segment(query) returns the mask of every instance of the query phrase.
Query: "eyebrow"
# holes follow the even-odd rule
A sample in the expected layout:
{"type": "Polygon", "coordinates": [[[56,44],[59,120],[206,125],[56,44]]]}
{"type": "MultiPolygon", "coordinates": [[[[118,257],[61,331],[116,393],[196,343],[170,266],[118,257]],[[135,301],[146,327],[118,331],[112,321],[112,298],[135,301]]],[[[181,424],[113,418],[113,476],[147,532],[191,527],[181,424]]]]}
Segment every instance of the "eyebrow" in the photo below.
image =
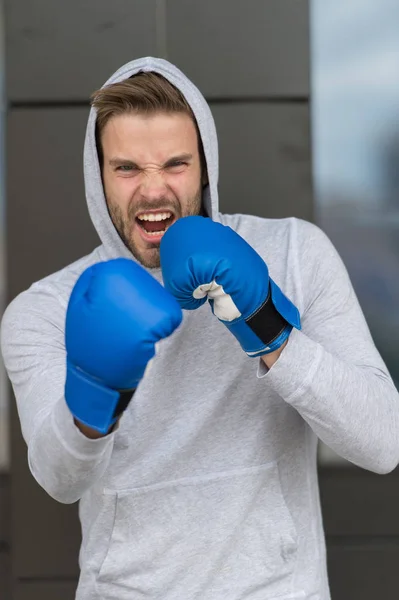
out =
{"type": "Polygon", "coordinates": [[[113,167],[117,167],[122,165],[133,166],[137,166],[135,162],[126,159],[120,158],[113,158],[109,160],[109,165],[113,167]]]}
{"type": "Polygon", "coordinates": [[[193,157],[191,154],[187,153],[169,158],[163,166],[165,167],[170,165],[171,163],[183,161],[181,162],[189,162],[193,157]]]}
{"type": "MultiPolygon", "coordinates": [[[[109,166],[116,167],[124,165],[132,167],[140,168],[138,164],[130,160],[116,157],[109,160],[109,166]]],[[[172,157],[165,162],[162,166],[165,167],[169,166],[173,163],[182,161],[187,162],[193,159],[192,154],[186,153],[172,157]]]]}

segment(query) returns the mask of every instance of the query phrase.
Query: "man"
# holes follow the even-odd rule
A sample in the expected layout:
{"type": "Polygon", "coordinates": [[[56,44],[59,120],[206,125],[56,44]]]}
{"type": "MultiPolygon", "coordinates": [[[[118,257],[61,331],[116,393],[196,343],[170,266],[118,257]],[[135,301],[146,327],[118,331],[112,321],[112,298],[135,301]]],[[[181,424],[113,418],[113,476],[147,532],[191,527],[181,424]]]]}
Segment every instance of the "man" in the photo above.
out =
{"type": "Polygon", "coordinates": [[[32,475],[51,496],[63,503],[80,502],[82,541],[77,600],[131,600],[142,598],[169,600],[329,600],[325,549],[317,483],[316,452],[318,437],[351,462],[378,473],[388,473],[398,464],[399,398],[388,372],[373,343],[342,262],[327,238],[316,226],[298,219],[269,220],[245,215],[219,214],[217,193],[218,155],[213,118],[201,94],[173,64],[147,57],[124,65],[94,96],[85,140],[85,182],[89,213],[103,244],[93,253],[37,283],[12,301],[2,322],[2,351],[16,397],[32,475]]]}

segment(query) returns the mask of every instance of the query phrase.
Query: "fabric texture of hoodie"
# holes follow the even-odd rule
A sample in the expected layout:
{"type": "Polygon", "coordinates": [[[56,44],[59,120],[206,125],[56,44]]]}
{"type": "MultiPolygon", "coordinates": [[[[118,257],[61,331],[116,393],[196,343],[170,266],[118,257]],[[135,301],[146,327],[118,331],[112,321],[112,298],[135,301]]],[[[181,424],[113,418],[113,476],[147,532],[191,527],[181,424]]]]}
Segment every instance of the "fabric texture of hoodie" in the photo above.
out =
{"type": "MultiPolygon", "coordinates": [[[[149,57],[131,62],[119,69],[104,85],[121,81],[140,71],[156,71],[182,91],[196,117],[205,153],[209,181],[202,198],[209,217],[233,228],[266,260],[272,278],[301,311],[302,331],[294,330],[278,361],[268,371],[261,360],[248,358],[232,335],[213,315],[208,305],[184,314],[183,322],[174,334],[159,344],[157,355],[114,433],[100,439],[87,439],[76,427],[64,399],[66,360],[64,337],[66,308],[73,285],[84,269],[97,262],[123,256],[134,260],[112,224],[105,202],[95,141],[95,110],[90,110],[84,152],[85,187],[89,212],[102,244],[89,255],[38,282],[14,299],[3,315],[1,337],[4,362],[14,390],[31,472],[39,484],[55,499],[66,504],[78,501],[82,532],[77,600],[300,600],[326,600],[330,599],[317,477],[317,439],[321,439],[343,457],[364,468],[381,474],[391,471],[398,464],[399,398],[388,371],[375,347],[342,261],[324,233],[317,226],[295,218],[272,220],[240,214],[229,215],[218,212],[218,154],[216,133],[210,109],[198,89],[176,68],[166,61],[149,57]]],[[[150,272],[162,283],[160,268],[150,272]]]]}

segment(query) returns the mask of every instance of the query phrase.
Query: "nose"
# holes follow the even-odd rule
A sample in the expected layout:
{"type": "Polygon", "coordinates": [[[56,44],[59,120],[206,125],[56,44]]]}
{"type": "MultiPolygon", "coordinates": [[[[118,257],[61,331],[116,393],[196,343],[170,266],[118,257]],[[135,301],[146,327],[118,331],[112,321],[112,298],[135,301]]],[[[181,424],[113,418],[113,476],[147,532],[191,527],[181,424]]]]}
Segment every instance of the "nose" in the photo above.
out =
{"type": "Polygon", "coordinates": [[[162,172],[158,169],[149,169],[144,172],[142,181],[141,186],[141,192],[143,196],[149,199],[155,199],[164,196],[166,191],[166,184],[163,177],[162,172]]]}

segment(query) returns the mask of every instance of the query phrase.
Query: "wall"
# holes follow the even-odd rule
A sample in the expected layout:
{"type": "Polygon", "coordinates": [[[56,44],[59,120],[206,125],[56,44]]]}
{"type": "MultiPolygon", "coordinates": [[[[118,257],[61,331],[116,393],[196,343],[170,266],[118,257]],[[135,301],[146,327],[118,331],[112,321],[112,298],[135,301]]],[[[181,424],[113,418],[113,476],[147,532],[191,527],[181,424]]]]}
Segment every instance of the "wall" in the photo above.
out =
{"type": "MultiPolygon", "coordinates": [[[[226,212],[244,212],[272,217],[297,216],[312,219],[312,200],[309,107],[309,62],[308,3],[303,0],[163,0],[90,0],[65,2],[61,0],[7,0],[6,12],[8,124],[7,139],[7,210],[8,296],[9,300],[36,280],[60,268],[91,250],[98,240],[86,212],[82,175],[82,147],[88,110],[88,96],[121,64],[141,55],[158,55],[173,61],[192,78],[208,99],[215,117],[220,139],[221,171],[220,185],[221,209],[226,212]]],[[[78,573],[77,558],[79,539],[77,507],[59,505],[41,490],[28,471],[25,445],[21,437],[14,402],[11,402],[11,487],[12,517],[11,522],[13,599],[69,600],[73,598],[78,573]]]]}

